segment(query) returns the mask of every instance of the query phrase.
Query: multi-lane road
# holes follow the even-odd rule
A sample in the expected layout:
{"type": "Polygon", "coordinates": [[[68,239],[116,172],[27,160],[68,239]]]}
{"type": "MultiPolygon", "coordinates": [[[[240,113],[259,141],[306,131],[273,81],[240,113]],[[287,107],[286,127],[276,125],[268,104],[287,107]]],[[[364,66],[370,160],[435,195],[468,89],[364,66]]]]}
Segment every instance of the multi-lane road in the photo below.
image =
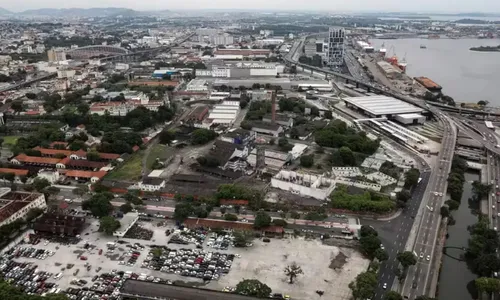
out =
{"type": "Polygon", "coordinates": [[[408,299],[414,299],[421,295],[426,295],[430,276],[433,276],[435,271],[433,258],[434,250],[441,220],[440,211],[441,206],[444,204],[447,186],[447,178],[450,171],[456,140],[456,129],[451,120],[445,115],[440,115],[444,125],[444,131],[441,150],[438,156],[438,163],[434,165],[422,204],[419,218],[415,220],[415,226],[417,235],[415,240],[409,239],[410,246],[413,242],[413,247],[407,247],[411,251],[418,256],[416,265],[409,268],[402,289],[403,296],[408,299]]]}

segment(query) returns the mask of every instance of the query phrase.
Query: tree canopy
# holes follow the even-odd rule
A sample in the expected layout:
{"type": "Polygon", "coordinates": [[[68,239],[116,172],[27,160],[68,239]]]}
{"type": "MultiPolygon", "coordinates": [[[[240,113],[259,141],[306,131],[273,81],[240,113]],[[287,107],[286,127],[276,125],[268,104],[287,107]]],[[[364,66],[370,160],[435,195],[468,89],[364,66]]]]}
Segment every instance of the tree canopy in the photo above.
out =
{"type": "Polygon", "coordinates": [[[257,213],[254,220],[254,227],[258,229],[266,227],[270,225],[271,223],[272,218],[265,212],[257,212],[257,213]]]}
{"type": "Polygon", "coordinates": [[[414,265],[416,264],[417,260],[416,256],[410,251],[406,251],[404,252],[399,252],[396,257],[397,259],[403,267],[405,269],[407,269],[409,266],[414,265]]]}
{"type": "Polygon", "coordinates": [[[268,298],[272,291],[270,287],[263,283],[255,279],[246,279],[244,280],[239,282],[236,286],[235,293],[243,295],[251,296],[261,298],[268,298]]]}
{"type": "Polygon", "coordinates": [[[375,272],[367,271],[357,275],[354,281],[349,284],[349,288],[352,290],[353,298],[356,300],[371,299],[375,293],[376,288],[378,283],[377,276],[375,272]]]}
{"type": "Polygon", "coordinates": [[[205,144],[214,139],[217,135],[218,134],[213,131],[208,129],[201,128],[194,130],[191,136],[191,143],[194,145],[200,145],[205,144]]]}
{"type": "Polygon", "coordinates": [[[25,293],[19,288],[12,285],[4,281],[0,281],[0,299],[17,300],[68,300],[67,296],[63,294],[49,294],[44,296],[38,295],[29,295],[25,293]]]}
{"type": "Polygon", "coordinates": [[[113,234],[121,225],[119,221],[113,217],[111,216],[106,216],[99,219],[100,226],[99,229],[100,232],[103,232],[108,235],[113,235],[113,234]]]}
{"type": "Polygon", "coordinates": [[[97,217],[101,217],[108,216],[113,209],[113,207],[110,201],[113,197],[112,193],[105,192],[103,193],[98,193],[94,195],[88,200],[82,202],[82,209],[91,211],[92,214],[97,217]]]}
{"type": "Polygon", "coordinates": [[[345,209],[358,212],[365,212],[384,213],[392,211],[395,207],[395,203],[386,196],[382,194],[374,193],[376,192],[367,191],[362,194],[352,194],[348,193],[347,186],[339,184],[330,196],[331,200],[330,205],[334,208],[341,209],[345,209]]]}

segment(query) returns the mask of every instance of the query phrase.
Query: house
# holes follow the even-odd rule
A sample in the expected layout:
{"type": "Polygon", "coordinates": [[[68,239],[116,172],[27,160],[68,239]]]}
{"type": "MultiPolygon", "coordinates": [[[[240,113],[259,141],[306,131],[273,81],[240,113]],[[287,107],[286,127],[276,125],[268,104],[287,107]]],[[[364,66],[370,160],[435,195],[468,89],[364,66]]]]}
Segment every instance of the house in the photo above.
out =
{"type": "Polygon", "coordinates": [[[216,140],[209,154],[218,161],[219,165],[223,170],[230,169],[234,171],[240,170],[245,170],[247,166],[246,159],[249,153],[248,147],[220,140],[216,140]]]}
{"type": "Polygon", "coordinates": [[[63,159],[56,165],[57,170],[58,169],[74,169],[92,171],[96,171],[104,167],[109,164],[106,162],[102,162],[90,161],[82,159],[72,159],[69,157],[67,157],[63,159]]]}
{"type": "Polygon", "coordinates": [[[165,187],[165,181],[163,178],[151,177],[146,177],[141,181],[143,182],[139,182],[139,189],[142,191],[148,191],[150,192],[157,191],[165,187]]]}
{"type": "MultiPolygon", "coordinates": [[[[275,123],[282,126],[286,128],[289,128],[293,127],[293,118],[288,116],[284,114],[276,114],[275,117],[275,123]]],[[[262,120],[263,122],[268,123],[273,123],[272,119],[272,115],[268,114],[270,115],[265,115],[262,120]]]]}
{"type": "Polygon", "coordinates": [[[53,142],[49,145],[49,148],[54,149],[66,149],[70,143],[66,142],[55,141],[53,142]]]}
{"type": "Polygon", "coordinates": [[[10,162],[14,164],[21,165],[37,166],[42,167],[46,167],[55,168],[57,164],[62,160],[58,158],[42,157],[32,156],[28,156],[25,154],[20,154],[13,158],[12,158],[10,162]]]}
{"type": "Polygon", "coordinates": [[[67,178],[68,177],[74,178],[76,180],[90,180],[91,183],[96,183],[104,177],[107,173],[106,171],[98,171],[94,172],[92,171],[72,170],[68,170],[65,174],[67,178]]]}
{"type": "Polygon", "coordinates": [[[32,149],[38,151],[41,153],[42,157],[47,157],[66,156],[66,157],[71,155],[74,152],[70,150],[60,149],[53,149],[38,147],[38,146],[32,149]]]}
{"type": "MultiPolygon", "coordinates": [[[[28,170],[22,169],[4,168],[0,168],[0,174],[14,174],[14,178],[13,182],[19,183],[22,182],[21,179],[22,178],[27,176],[29,172],[28,170]]],[[[5,179],[0,179],[0,181],[8,181],[5,179]]]]}
{"type": "Polygon", "coordinates": [[[257,133],[258,134],[262,134],[271,136],[277,138],[283,131],[283,127],[277,124],[268,123],[262,122],[255,122],[253,125],[251,130],[257,133]]]}
{"type": "MultiPolygon", "coordinates": [[[[120,156],[119,154],[109,153],[103,153],[99,152],[98,154],[100,159],[104,161],[110,161],[118,159],[120,156]]],[[[81,159],[85,160],[86,158],[87,160],[87,152],[83,150],[80,149],[79,151],[73,152],[69,155],[70,159],[76,160],[81,159]]]]}
{"type": "Polygon", "coordinates": [[[242,145],[246,146],[247,145],[254,142],[256,138],[256,132],[243,129],[239,128],[235,129],[231,129],[225,134],[220,136],[219,139],[226,142],[242,145]]]}

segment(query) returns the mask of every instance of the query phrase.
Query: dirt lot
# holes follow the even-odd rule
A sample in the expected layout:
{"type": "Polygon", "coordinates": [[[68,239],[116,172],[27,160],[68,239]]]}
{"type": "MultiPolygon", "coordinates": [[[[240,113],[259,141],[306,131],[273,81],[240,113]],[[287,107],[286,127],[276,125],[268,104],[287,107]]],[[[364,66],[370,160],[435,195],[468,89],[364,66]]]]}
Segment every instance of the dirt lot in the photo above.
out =
{"type": "Polygon", "coordinates": [[[350,299],[351,293],[348,284],[360,273],[367,269],[369,261],[361,257],[359,253],[351,249],[323,245],[319,240],[307,241],[302,238],[289,238],[281,240],[272,239],[270,243],[264,243],[256,240],[253,247],[240,250],[242,258],[234,261],[231,270],[227,276],[223,277],[218,281],[211,282],[207,287],[215,289],[221,289],[226,286],[234,287],[241,279],[257,279],[267,284],[273,291],[289,295],[294,299],[326,299],[343,300],[350,299]],[[304,274],[299,276],[295,283],[290,285],[284,273],[284,268],[294,262],[301,266],[304,274]],[[339,255],[339,250],[347,256],[347,261],[341,270],[334,270],[329,268],[330,262],[339,255]],[[323,290],[324,294],[322,298],[314,292],[318,290],[323,290]]]}

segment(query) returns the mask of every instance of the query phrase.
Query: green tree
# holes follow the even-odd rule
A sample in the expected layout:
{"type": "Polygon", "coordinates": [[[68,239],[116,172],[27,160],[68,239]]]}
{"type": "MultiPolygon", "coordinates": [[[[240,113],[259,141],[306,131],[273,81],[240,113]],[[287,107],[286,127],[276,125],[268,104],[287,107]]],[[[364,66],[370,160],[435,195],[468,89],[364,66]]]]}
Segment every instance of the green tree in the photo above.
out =
{"type": "Polygon", "coordinates": [[[300,213],[299,213],[295,211],[291,211],[290,213],[290,217],[293,219],[300,219],[301,216],[300,213]]]}
{"type": "Polygon", "coordinates": [[[49,181],[47,179],[43,178],[40,178],[38,177],[34,179],[32,184],[35,190],[39,192],[41,192],[47,187],[51,185],[49,181]]]}
{"type": "Polygon", "coordinates": [[[245,247],[253,240],[255,236],[253,232],[245,230],[234,230],[233,233],[234,240],[233,241],[235,247],[245,247]]]}
{"type": "Polygon", "coordinates": [[[376,274],[372,272],[364,272],[359,274],[358,274],[354,281],[349,284],[349,288],[352,290],[353,298],[356,300],[372,299],[376,289],[378,281],[376,274]]]}
{"type": "Polygon", "coordinates": [[[448,200],[445,202],[448,206],[450,211],[457,210],[459,208],[460,204],[459,202],[452,200],[448,200]]]}
{"type": "Polygon", "coordinates": [[[191,135],[191,143],[194,145],[201,145],[205,144],[214,139],[217,135],[214,131],[206,129],[200,128],[201,129],[196,129],[191,135]]]}
{"type": "Polygon", "coordinates": [[[242,295],[251,296],[259,298],[268,298],[272,291],[270,287],[263,283],[257,280],[253,279],[246,279],[244,280],[239,282],[236,286],[235,293],[242,295]]]}
{"type": "Polygon", "coordinates": [[[174,131],[165,129],[161,131],[159,135],[159,141],[161,144],[170,145],[170,144],[174,139],[175,141],[175,133],[174,131]]]}
{"type": "Polygon", "coordinates": [[[113,207],[110,201],[113,197],[113,195],[109,193],[105,192],[106,193],[99,193],[94,195],[88,200],[82,202],[82,209],[91,211],[92,214],[97,217],[101,217],[108,216],[113,209],[113,207]]]}
{"type": "Polygon", "coordinates": [[[19,112],[23,111],[23,105],[22,101],[13,101],[11,105],[11,109],[15,111],[15,112],[19,112]]]}
{"type": "Polygon", "coordinates": [[[81,188],[76,188],[72,190],[72,193],[75,195],[79,196],[83,196],[87,191],[85,189],[81,188]]]}
{"type": "Polygon", "coordinates": [[[406,270],[408,267],[416,264],[417,260],[416,256],[410,251],[406,251],[404,252],[399,252],[396,257],[397,259],[403,267],[406,270]]]}
{"type": "Polygon", "coordinates": [[[224,217],[225,220],[228,221],[237,221],[238,219],[237,215],[233,214],[225,214],[224,217]]]}
{"type": "Polygon", "coordinates": [[[410,189],[418,183],[418,180],[420,176],[420,172],[419,170],[415,168],[410,168],[405,175],[405,182],[404,184],[405,188],[410,189]]]}
{"type": "Polygon", "coordinates": [[[300,164],[302,167],[309,168],[313,166],[314,164],[314,155],[302,155],[300,158],[300,164]]]}
{"type": "Polygon", "coordinates": [[[406,203],[411,197],[411,195],[410,191],[409,191],[405,189],[402,190],[396,194],[396,196],[397,200],[402,201],[406,203]]]}
{"type": "Polygon", "coordinates": [[[395,291],[389,291],[384,297],[385,300],[403,300],[403,299],[402,295],[395,291]]]}
{"type": "Polygon", "coordinates": [[[292,264],[285,267],[284,271],[286,275],[289,279],[289,284],[293,284],[294,279],[298,277],[296,276],[303,274],[301,267],[294,262],[292,264]]]}
{"type": "Polygon", "coordinates": [[[289,224],[283,219],[275,218],[272,220],[272,224],[276,226],[286,227],[289,224]]]}
{"type": "Polygon", "coordinates": [[[450,216],[450,212],[448,207],[446,206],[442,206],[440,209],[440,213],[442,218],[446,218],[450,216]]]}
{"type": "Polygon", "coordinates": [[[162,253],[163,255],[163,250],[161,248],[155,247],[157,248],[153,248],[151,251],[151,252],[153,255],[153,257],[157,257],[155,258],[161,257],[162,253]]]}
{"type": "Polygon", "coordinates": [[[376,250],[375,249],[374,257],[378,259],[380,261],[386,261],[389,257],[387,251],[383,250],[380,248],[376,250]]]}
{"type": "Polygon", "coordinates": [[[174,218],[175,220],[179,221],[183,221],[193,214],[194,212],[194,208],[191,203],[187,202],[180,202],[175,205],[174,218]]]}
{"type": "Polygon", "coordinates": [[[369,236],[362,237],[359,239],[362,252],[367,256],[372,259],[374,258],[377,251],[380,247],[381,243],[380,239],[376,236],[372,235],[367,235],[369,236]]]}
{"type": "Polygon", "coordinates": [[[259,229],[269,226],[271,223],[272,218],[266,213],[264,212],[257,212],[254,222],[254,228],[259,229]]]}
{"type": "Polygon", "coordinates": [[[495,293],[500,291],[500,283],[499,279],[495,278],[484,277],[480,277],[475,280],[475,284],[477,289],[482,292],[489,293],[495,293]]]}
{"type": "Polygon", "coordinates": [[[324,116],[326,119],[331,119],[333,118],[332,113],[331,111],[325,111],[324,116]]]}
{"type": "Polygon", "coordinates": [[[360,229],[360,235],[361,237],[372,236],[378,236],[378,232],[373,228],[369,226],[365,225],[362,225],[360,229]]]}
{"type": "Polygon", "coordinates": [[[121,225],[119,221],[113,217],[111,216],[104,216],[99,219],[100,226],[99,229],[100,232],[104,232],[107,235],[113,235],[113,234],[121,225]]]}
{"type": "Polygon", "coordinates": [[[120,206],[120,211],[121,211],[125,214],[131,211],[132,211],[133,208],[131,204],[127,202],[120,206]]]}
{"type": "Polygon", "coordinates": [[[475,273],[481,276],[492,276],[490,275],[499,270],[500,270],[500,260],[497,256],[496,253],[488,253],[490,254],[485,254],[480,256],[476,259],[473,262],[473,268],[475,273]]]}
{"type": "Polygon", "coordinates": [[[77,110],[81,115],[85,115],[89,112],[90,108],[88,104],[83,102],[81,103],[77,106],[77,110]]]}

